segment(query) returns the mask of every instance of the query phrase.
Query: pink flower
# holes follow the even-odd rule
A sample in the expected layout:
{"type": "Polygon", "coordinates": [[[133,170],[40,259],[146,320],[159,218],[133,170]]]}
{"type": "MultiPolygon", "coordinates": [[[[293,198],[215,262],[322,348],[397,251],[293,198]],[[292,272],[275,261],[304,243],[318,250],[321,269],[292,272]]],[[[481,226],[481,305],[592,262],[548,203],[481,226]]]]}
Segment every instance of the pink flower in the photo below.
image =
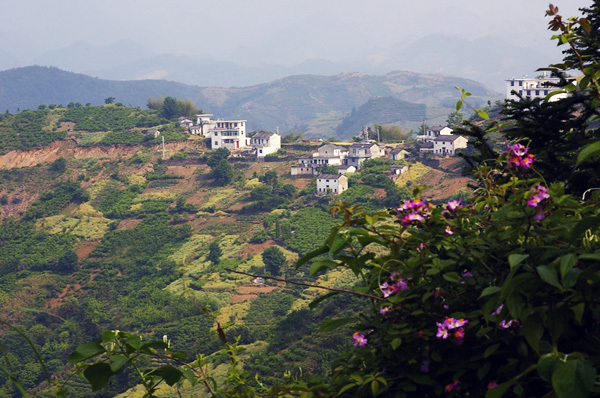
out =
{"type": "Polygon", "coordinates": [[[453,235],[454,233],[451,228],[450,226],[446,226],[444,233],[446,235],[453,235]]]}
{"type": "Polygon", "coordinates": [[[456,338],[458,346],[459,345],[463,343],[465,335],[464,330],[461,326],[460,328],[454,330],[453,335],[456,338]]]}
{"type": "Polygon", "coordinates": [[[521,157],[525,155],[528,151],[528,148],[519,143],[516,143],[512,145],[507,145],[507,149],[506,153],[510,153],[516,156],[521,157]]]}
{"type": "Polygon", "coordinates": [[[538,221],[544,219],[546,216],[546,214],[543,209],[539,209],[536,214],[532,219],[538,221]]]}
{"type": "Polygon", "coordinates": [[[379,313],[382,315],[388,314],[386,313],[389,312],[392,308],[392,306],[386,306],[382,307],[379,311],[379,313]]]}
{"type": "Polygon", "coordinates": [[[357,332],[356,332],[354,333],[353,333],[352,337],[355,341],[354,342],[354,346],[363,346],[367,344],[368,340],[364,335],[357,332]]]}
{"type": "Polygon", "coordinates": [[[515,320],[511,320],[507,322],[506,320],[502,320],[499,326],[499,329],[507,329],[511,327],[514,321],[515,320]]]}
{"type": "Polygon", "coordinates": [[[461,206],[461,201],[459,200],[453,200],[448,202],[447,203],[447,208],[451,210],[454,210],[463,206],[461,206]]]}
{"type": "Polygon", "coordinates": [[[503,307],[502,303],[495,311],[490,314],[492,315],[499,315],[503,308],[503,307]]]}
{"type": "Polygon", "coordinates": [[[530,197],[530,198],[527,203],[529,207],[536,207],[544,200],[548,198],[549,198],[548,189],[544,187],[539,184],[536,184],[538,185],[531,190],[531,192],[535,194],[534,195],[530,197]]]}
{"type": "Polygon", "coordinates": [[[398,289],[396,286],[392,285],[390,285],[386,282],[384,282],[380,287],[384,297],[386,298],[395,293],[399,290],[398,289]]]}
{"type": "Polygon", "coordinates": [[[488,390],[494,388],[498,386],[498,383],[495,381],[490,382],[487,386],[487,388],[488,390]]]}
{"type": "Polygon", "coordinates": [[[535,155],[531,154],[528,154],[526,157],[522,158],[521,162],[521,166],[526,169],[529,168],[535,159],[535,155]]]}
{"type": "Polygon", "coordinates": [[[444,391],[444,392],[448,393],[455,389],[459,389],[459,384],[460,384],[459,380],[454,380],[454,382],[449,384],[445,386],[444,391]]]}
{"type": "Polygon", "coordinates": [[[447,339],[449,336],[448,330],[446,326],[445,325],[438,322],[436,322],[438,328],[437,332],[436,337],[444,339],[447,339]]]}
{"type": "Polygon", "coordinates": [[[465,272],[461,275],[464,277],[473,277],[473,276],[470,272],[466,271],[468,272],[465,272]]]}
{"type": "Polygon", "coordinates": [[[468,320],[461,319],[447,318],[444,322],[448,329],[453,329],[461,327],[468,323],[468,320]]]}

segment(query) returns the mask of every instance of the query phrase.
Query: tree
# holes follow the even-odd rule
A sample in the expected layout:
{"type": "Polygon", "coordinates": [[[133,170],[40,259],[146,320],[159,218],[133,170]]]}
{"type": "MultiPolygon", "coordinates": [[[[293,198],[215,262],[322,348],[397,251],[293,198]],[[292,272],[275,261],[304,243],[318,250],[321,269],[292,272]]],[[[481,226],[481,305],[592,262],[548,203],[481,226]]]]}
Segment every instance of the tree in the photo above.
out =
{"type": "Polygon", "coordinates": [[[228,185],[232,181],[234,173],[232,167],[226,159],[220,159],[218,163],[211,168],[210,176],[214,179],[214,183],[219,186],[223,186],[228,185]]]}
{"type": "Polygon", "coordinates": [[[280,275],[281,269],[287,262],[286,258],[283,252],[276,246],[271,246],[263,251],[262,255],[262,259],[265,266],[265,271],[269,273],[274,276],[280,275]]]}
{"type": "Polygon", "coordinates": [[[273,170],[268,170],[264,175],[259,177],[259,181],[265,184],[274,188],[277,186],[278,182],[278,176],[277,172],[273,170]]]}
{"type": "Polygon", "coordinates": [[[454,111],[449,114],[446,122],[447,126],[453,129],[454,129],[461,126],[462,125],[463,117],[463,113],[459,111],[454,111]]]}
{"type": "Polygon", "coordinates": [[[109,104],[113,104],[115,100],[115,97],[110,97],[106,98],[104,102],[108,105],[109,104]]]}
{"type": "Polygon", "coordinates": [[[176,118],[180,116],[180,111],[179,106],[175,98],[171,97],[166,97],[163,103],[163,106],[161,112],[161,116],[167,119],[171,120],[176,118]]]}
{"type": "Polygon", "coordinates": [[[213,265],[217,265],[220,261],[220,257],[222,256],[222,249],[220,248],[218,240],[214,240],[210,245],[209,248],[209,252],[206,258],[206,260],[211,262],[213,265]]]}

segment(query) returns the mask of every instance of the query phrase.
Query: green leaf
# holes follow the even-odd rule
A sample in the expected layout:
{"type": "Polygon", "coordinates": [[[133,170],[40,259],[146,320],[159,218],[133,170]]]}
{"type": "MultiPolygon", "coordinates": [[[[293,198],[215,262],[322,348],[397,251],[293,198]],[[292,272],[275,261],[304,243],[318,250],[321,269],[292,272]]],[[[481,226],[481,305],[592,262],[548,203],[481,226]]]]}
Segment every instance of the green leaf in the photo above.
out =
{"type": "Polygon", "coordinates": [[[588,397],[593,387],[596,376],[596,372],[594,368],[585,362],[578,360],[569,360],[565,362],[560,361],[557,365],[552,375],[552,384],[556,393],[559,398],[581,398],[588,397]]]}
{"type": "Polygon", "coordinates": [[[577,264],[577,259],[578,261],[577,255],[571,253],[561,257],[560,264],[561,279],[562,278],[564,278],[567,273],[577,264]]]}
{"type": "Polygon", "coordinates": [[[186,352],[180,351],[176,351],[178,352],[173,352],[171,353],[171,357],[175,359],[178,359],[186,361],[188,358],[188,356],[186,352]]]}
{"type": "Polygon", "coordinates": [[[92,391],[96,391],[100,390],[105,387],[108,383],[110,377],[114,375],[109,364],[104,362],[91,365],[84,370],[83,375],[90,384],[92,388],[92,391]]]}
{"type": "Polygon", "coordinates": [[[478,111],[480,112],[477,112],[480,117],[485,120],[489,121],[490,119],[490,118],[487,112],[483,111],[478,111]]]}
{"type": "Polygon", "coordinates": [[[585,307],[585,303],[580,303],[576,305],[571,307],[572,312],[573,310],[574,317],[577,323],[581,325],[581,321],[584,313],[585,307]]]}
{"type": "Polygon", "coordinates": [[[402,339],[398,337],[398,338],[393,339],[391,343],[390,344],[393,350],[395,350],[401,345],[402,341],[402,339]]]}
{"type": "Polygon", "coordinates": [[[319,332],[329,332],[337,329],[348,324],[356,322],[356,318],[339,318],[335,319],[327,319],[323,320],[319,329],[319,332]]]}
{"type": "Polygon", "coordinates": [[[331,292],[329,293],[324,295],[317,298],[311,302],[309,304],[309,309],[315,309],[318,304],[326,299],[335,295],[340,294],[337,292],[331,292]]]}
{"type": "Polygon", "coordinates": [[[297,268],[301,267],[303,265],[312,259],[322,254],[328,253],[329,249],[327,246],[323,246],[319,248],[310,252],[298,260],[295,266],[297,268]]]}
{"type": "Polygon", "coordinates": [[[178,369],[172,366],[168,365],[169,366],[164,366],[154,370],[148,374],[151,375],[155,375],[163,378],[168,385],[172,386],[178,382],[184,376],[182,372],[178,369]]]}
{"type": "Polygon", "coordinates": [[[569,289],[573,287],[577,282],[581,273],[581,270],[577,268],[573,268],[568,272],[562,280],[562,285],[564,289],[569,289]]]}
{"type": "Polygon", "coordinates": [[[312,276],[316,274],[321,271],[328,269],[333,268],[339,265],[337,262],[330,260],[322,260],[314,263],[310,266],[310,270],[309,272],[311,276],[312,276]]]}
{"type": "Polygon", "coordinates": [[[128,362],[128,358],[124,355],[118,354],[119,355],[114,355],[110,356],[109,361],[110,368],[113,373],[116,373],[121,370],[122,367],[128,362]]]}
{"type": "Polygon", "coordinates": [[[497,286],[489,286],[491,287],[487,287],[484,289],[479,297],[480,298],[486,297],[494,294],[502,290],[501,289],[501,288],[497,286]]]}
{"type": "Polygon", "coordinates": [[[98,342],[94,342],[92,343],[86,343],[81,345],[76,348],[74,352],[70,354],[67,360],[70,364],[75,364],[101,354],[105,352],[105,348],[98,342]]]}
{"type": "Polygon", "coordinates": [[[508,258],[509,264],[511,269],[515,267],[529,257],[529,255],[517,254],[510,254],[508,258]]]}
{"type": "Polygon", "coordinates": [[[460,282],[460,278],[458,274],[455,272],[449,272],[443,274],[443,278],[449,282],[458,283],[460,282]]]}
{"type": "Polygon", "coordinates": [[[555,368],[557,364],[560,360],[553,352],[548,354],[544,355],[540,358],[538,362],[538,366],[537,370],[543,380],[550,382],[555,368]]]}
{"type": "Polygon", "coordinates": [[[541,279],[545,282],[553,286],[563,290],[562,286],[559,282],[556,270],[552,267],[548,266],[538,266],[536,269],[541,279]]]}
{"type": "Polygon", "coordinates": [[[495,387],[488,390],[487,391],[485,395],[485,398],[499,398],[503,396],[507,391],[509,389],[514,385],[514,381],[510,380],[495,387]]]}
{"type": "Polygon", "coordinates": [[[539,351],[539,347],[540,341],[544,333],[544,329],[538,316],[533,315],[528,317],[525,321],[523,325],[522,332],[530,346],[537,352],[539,351]]]}
{"type": "Polygon", "coordinates": [[[484,358],[486,358],[496,352],[499,347],[499,344],[493,344],[486,349],[484,353],[484,358]]]}
{"type": "Polygon", "coordinates": [[[600,156],[600,141],[597,141],[589,145],[588,145],[581,150],[577,158],[576,167],[587,161],[591,160],[596,157],[600,156]]]}
{"type": "Polygon", "coordinates": [[[346,246],[347,242],[346,238],[340,234],[336,234],[330,246],[329,253],[332,256],[334,256],[340,252],[346,246]]]}
{"type": "Polygon", "coordinates": [[[462,107],[462,101],[457,101],[456,106],[456,111],[459,111],[462,107]]]}

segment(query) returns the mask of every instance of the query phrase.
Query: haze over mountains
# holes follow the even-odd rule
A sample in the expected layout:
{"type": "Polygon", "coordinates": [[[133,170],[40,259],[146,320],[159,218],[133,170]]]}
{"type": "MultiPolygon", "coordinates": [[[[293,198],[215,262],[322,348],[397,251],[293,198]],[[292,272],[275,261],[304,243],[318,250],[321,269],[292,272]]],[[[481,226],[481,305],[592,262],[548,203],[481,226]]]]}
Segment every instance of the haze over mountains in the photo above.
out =
{"type": "MultiPolygon", "coordinates": [[[[166,3],[132,0],[125,3],[112,0],[74,5],[68,0],[58,0],[32,8],[13,0],[0,17],[0,70],[29,65],[55,66],[65,70],[105,79],[127,80],[144,79],[162,79],[200,86],[246,86],[268,82],[288,76],[303,74],[331,75],[348,72],[383,74],[398,70],[453,75],[479,81],[498,91],[502,91],[505,78],[534,73],[535,69],[560,60],[561,55],[550,39],[544,12],[548,5],[545,0],[490,2],[459,0],[449,3],[437,0],[407,4],[388,0],[366,3],[353,0],[320,2],[315,0],[278,2],[263,0],[248,2],[229,0],[207,4],[184,0],[166,3]]],[[[570,0],[568,4],[557,4],[565,16],[573,15],[584,0],[570,0]]]]}
{"type": "MultiPolygon", "coordinates": [[[[263,83],[288,76],[308,74],[329,75],[354,71],[371,74],[383,74],[396,70],[416,71],[422,73],[439,73],[474,79],[500,92],[504,86],[504,79],[525,73],[530,73],[540,66],[547,64],[551,60],[544,52],[518,47],[496,37],[487,37],[471,40],[436,33],[415,40],[406,44],[398,44],[389,51],[356,56],[343,62],[336,62],[321,58],[307,59],[290,66],[274,63],[262,62],[255,57],[240,59],[241,63],[219,60],[209,54],[199,53],[180,54],[156,53],[143,45],[130,40],[122,40],[104,45],[96,45],[80,41],[65,47],[48,51],[31,60],[32,65],[55,66],[61,69],[105,79],[122,80],[162,79],[200,86],[246,86],[263,83]]],[[[0,59],[0,70],[25,65],[6,52],[0,59]]]]}

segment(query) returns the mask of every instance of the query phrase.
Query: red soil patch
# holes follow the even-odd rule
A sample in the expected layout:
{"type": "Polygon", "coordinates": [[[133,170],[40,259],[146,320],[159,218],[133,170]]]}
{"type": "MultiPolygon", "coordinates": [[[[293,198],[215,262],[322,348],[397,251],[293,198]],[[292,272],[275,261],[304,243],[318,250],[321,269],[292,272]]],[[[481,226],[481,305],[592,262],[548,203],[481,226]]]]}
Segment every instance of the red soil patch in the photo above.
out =
{"type": "Polygon", "coordinates": [[[431,187],[424,191],[424,195],[429,198],[435,200],[445,199],[452,195],[457,191],[464,188],[467,188],[467,184],[472,181],[470,178],[452,174],[448,174],[438,170],[432,170],[418,180],[420,185],[426,185],[431,187]]]}
{"type": "Polygon", "coordinates": [[[132,229],[136,227],[142,220],[140,219],[125,219],[120,221],[119,225],[117,226],[117,230],[128,229],[132,229]]]}
{"type": "Polygon", "coordinates": [[[265,250],[265,249],[269,247],[277,244],[272,240],[268,240],[263,243],[257,244],[247,244],[238,254],[239,257],[244,258],[248,256],[248,255],[252,255],[253,256],[258,254],[265,250]]]}
{"type": "Polygon", "coordinates": [[[168,166],[167,174],[169,174],[180,175],[188,178],[193,176],[196,170],[196,167],[190,166],[168,166]]]}
{"type": "Polygon", "coordinates": [[[248,301],[252,301],[258,297],[258,295],[252,295],[254,294],[250,295],[234,295],[230,300],[229,304],[233,304],[242,303],[248,301]]]}
{"type": "Polygon", "coordinates": [[[257,298],[259,294],[264,293],[269,293],[278,288],[276,286],[256,285],[252,285],[244,285],[239,287],[235,295],[231,298],[229,303],[232,304],[240,303],[253,300],[257,298]]]}
{"type": "Polygon", "coordinates": [[[87,258],[92,251],[98,246],[99,242],[93,241],[83,241],[81,243],[76,251],[79,260],[81,260],[87,258]]]}
{"type": "Polygon", "coordinates": [[[311,180],[310,178],[301,178],[303,179],[297,178],[299,179],[292,179],[290,183],[295,187],[300,190],[303,189],[310,184],[311,180]]]}

